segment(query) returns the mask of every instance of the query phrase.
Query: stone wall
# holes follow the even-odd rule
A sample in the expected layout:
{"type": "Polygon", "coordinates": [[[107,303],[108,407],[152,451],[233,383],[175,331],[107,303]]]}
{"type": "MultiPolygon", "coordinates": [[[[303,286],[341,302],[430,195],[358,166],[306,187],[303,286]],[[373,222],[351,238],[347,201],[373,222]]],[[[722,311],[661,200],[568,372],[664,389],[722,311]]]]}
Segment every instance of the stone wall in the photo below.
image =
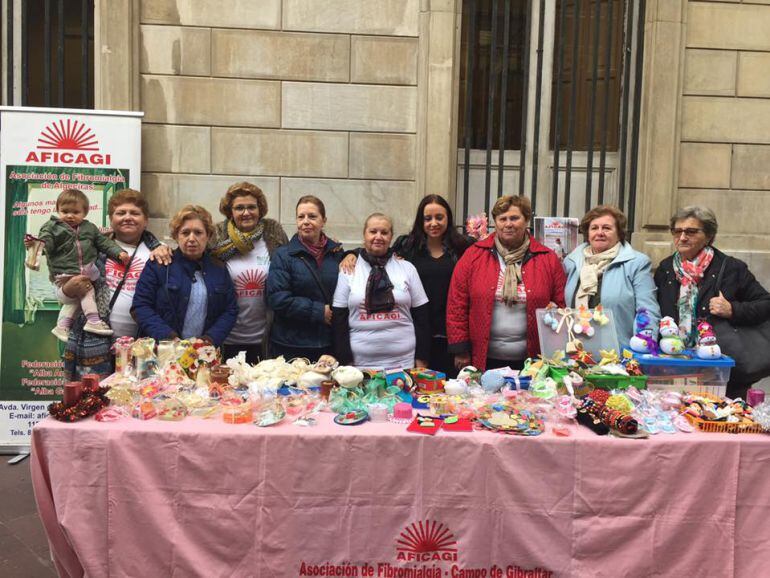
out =
{"type": "MultiPolygon", "coordinates": [[[[375,210],[394,215],[397,233],[406,231],[427,179],[426,143],[444,143],[446,157],[432,163],[445,163],[444,179],[449,179],[450,146],[453,93],[453,50],[449,50],[449,68],[430,69],[443,40],[455,38],[455,1],[397,0],[145,0],[118,0],[139,30],[134,68],[138,97],[131,107],[144,111],[142,190],[149,196],[154,218],[150,228],[165,234],[164,220],[186,202],[200,203],[214,212],[228,184],[244,179],[257,183],[268,196],[270,218],[281,219],[290,235],[294,230],[295,199],[304,194],[316,194],[326,203],[331,233],[344,241],[360,241],[363,218],[375,210]],[[431,128],[425,109],[430,99],[439,100],[438,112],[445,114],[444,127],[431,128]]],[[[432,178],[438,187],[444,186],[441,179],[432,178]]]]}
{"type": "Polygon", "coordinates": [[[770,287],[770,107],[770,4],[765,0],[750,2],[729,2],[658,0],[648,5],[646,32],[645,102],[642,124],[642,173],[643,209],[639,224],[642,230],[635,241],[657,260],[671,253],[671,243],[665,232],[666,218],[678,206],[701,204],[715,209],[720,225],[716,246],[748,262],[751,269],[766,287],[770,287]]]}

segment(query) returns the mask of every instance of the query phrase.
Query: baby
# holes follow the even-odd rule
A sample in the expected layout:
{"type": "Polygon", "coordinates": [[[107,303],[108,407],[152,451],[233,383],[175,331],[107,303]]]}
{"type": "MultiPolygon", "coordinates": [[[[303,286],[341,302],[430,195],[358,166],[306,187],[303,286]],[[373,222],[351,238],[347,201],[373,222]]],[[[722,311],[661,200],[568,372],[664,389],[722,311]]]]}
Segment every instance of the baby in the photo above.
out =
{"type": "MultiPolygon", "coordinates": [[[[99,252],[124,263],[129,261],[129,255],[116,243],[102,234],[96,225],[85,219],[89,209],[88,197],[78,189],[65,189],[58,197],[56,203],[56,213],[41,227],[38,240],[43,241],[51,280],[54,284],[56,295],[62,305],[56,326],[51,332],[59,339],[66,342],[73,323],[82,308],[86,318],[84,331],[101,335],[110,335],[114,332],[99,316],[92,282],[99,278],[99,272],[95,264],[99,252]]],[[[33,242],[25,239],[25,245],[29,246],[33,242]]]]}

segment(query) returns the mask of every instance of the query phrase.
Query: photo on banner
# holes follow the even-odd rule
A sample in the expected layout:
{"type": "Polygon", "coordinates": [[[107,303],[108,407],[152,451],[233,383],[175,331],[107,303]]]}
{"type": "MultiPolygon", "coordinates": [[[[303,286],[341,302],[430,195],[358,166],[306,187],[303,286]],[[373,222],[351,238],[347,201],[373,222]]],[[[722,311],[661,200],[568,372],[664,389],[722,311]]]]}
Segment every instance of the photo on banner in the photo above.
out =
{"type": "Polygon", "coordinates": [[[1,267],[3,284],[2,323],[0,330],[0,447],[22,447],[28,444],[33,424],[47,416],[47,404],[61,399],[65,377],[62,356],[65,345],[50,332],[56,323],[60,307],[49,274],[45,255],[40,255],[38,271],[25,266],[28,254],[24,244],[25,235],[37,236],[42,226],[56,211],[56,199],[63,189],[72,188],[81,190],[89,200],[88,220],[108,233],[107,203],[114,193],[130,186],[136,189],[139,174],[141,116],[136,113],[116,114],[72,112],[49,109],[22,109],[1,107],[0,142],[2,162],[2,206],[5,211],[0,239],[4,258],[1,267]]]}

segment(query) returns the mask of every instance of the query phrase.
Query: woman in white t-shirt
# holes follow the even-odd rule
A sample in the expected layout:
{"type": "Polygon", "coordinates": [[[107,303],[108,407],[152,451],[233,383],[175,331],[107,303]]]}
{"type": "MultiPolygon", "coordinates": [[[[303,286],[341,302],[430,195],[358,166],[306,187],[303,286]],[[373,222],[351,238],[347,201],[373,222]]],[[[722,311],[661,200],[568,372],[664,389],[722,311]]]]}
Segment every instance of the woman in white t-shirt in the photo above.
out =
{"type": "Polygon", "coordinates": [[[241,182],[231,185],[221,200],[219,210],[227,219],[216,227],[216,237],[211,254],[225,263],[235,287],[239,310],[237,321],[222,347],[222,358],[227,359],[235,356],[241,351],[245,351],[247,363],[257,363],[263,355],[263,342],[267,325],[267,309],[265,297],[265,285],[272,255],[276,248],[287,243],[288,239],[280,224],[274,220],[265,218],[268,210],[266,197],[260,188],[249,182],[241,182]]]}
{"type": "Polygon", "coordinates": [[[431,341],[428,300],[416,269],[408,261],[396,259],[390,247],[393,236],[392,220],[384,214],[374,213],[367,218],[364,228],[363,247],[352,274],[340,273],[333,300],[333,323],[336,354],[340,362],[366,368],[399,369],[426,366],[431,341]]]}
{"type": "Polygon", "coordinates": [[[170,263],[170,251],[168,247],[159,243],[156,237],[146,230],[149,216],[148,204],[141,192],[131,189],[121,189],[110,198],[107,208],[113,239],[132,257],[128,265],[101,255],[97,263],[102,274],[95,284],[97,304],[101,318],[108,322],[114,333],[111,337],[84,332],[85,317],[81,315],[74,323],[65,348],[64,357],[65,372],[69,379],[76,380],[89,373],[95,373],[105,377],[114,371],[114,359],[110,348],[114,339],[123,336],[136,337],[138,326],[130,314],[130,310],[137,282],[147,262],[156,258],[161,263],[170,263]]]}

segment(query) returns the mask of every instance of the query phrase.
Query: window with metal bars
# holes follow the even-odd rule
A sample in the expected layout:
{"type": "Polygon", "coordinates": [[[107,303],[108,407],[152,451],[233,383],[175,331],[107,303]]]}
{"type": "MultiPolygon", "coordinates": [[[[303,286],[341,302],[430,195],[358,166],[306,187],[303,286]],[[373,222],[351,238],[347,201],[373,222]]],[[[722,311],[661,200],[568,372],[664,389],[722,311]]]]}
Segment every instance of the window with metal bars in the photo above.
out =
{"type": "Polygon", "coordinates": [[[94,0],[3,0],[2,8],[3,103],[7,105],[66,108],[94,108],[94,0]]]}

